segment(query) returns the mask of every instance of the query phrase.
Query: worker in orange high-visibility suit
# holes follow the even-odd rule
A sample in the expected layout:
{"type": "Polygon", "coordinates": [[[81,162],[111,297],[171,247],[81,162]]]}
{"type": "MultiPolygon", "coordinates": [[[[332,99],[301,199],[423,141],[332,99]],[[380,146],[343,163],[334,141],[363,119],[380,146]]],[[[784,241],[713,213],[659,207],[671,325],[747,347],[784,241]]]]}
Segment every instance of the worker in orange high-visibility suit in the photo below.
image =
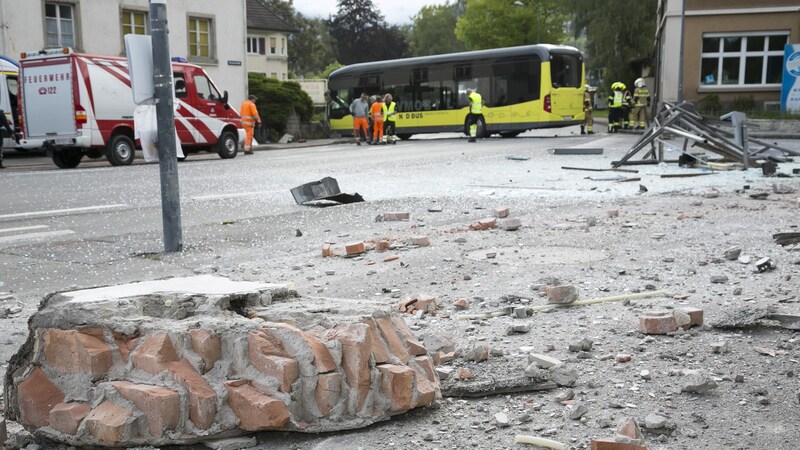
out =
{"type": "Polygon", "coordinates": [[[373,144],[382,143],[383,133],[384,118],[383,105],[381,96],[377,96],[376,100],[370,108],[370,116],[373,122],[373,144]]]}
{"type": "Polygon", "coordinates": [[[251,95],[242,104],[240,112],[242,124],[246,134],[244,148],[244,154],[249,155],[253,154],[252,145],[255,127],[261,124],[261,120],[255,103],[257,99],[256,95],[251,95]]]}

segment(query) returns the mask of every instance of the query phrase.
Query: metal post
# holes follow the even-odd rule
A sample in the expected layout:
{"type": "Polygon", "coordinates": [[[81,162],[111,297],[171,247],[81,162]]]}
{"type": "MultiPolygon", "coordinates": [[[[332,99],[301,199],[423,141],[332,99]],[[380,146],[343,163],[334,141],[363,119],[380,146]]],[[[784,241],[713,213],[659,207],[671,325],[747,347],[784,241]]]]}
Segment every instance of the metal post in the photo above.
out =
{"type": "Polygon", "coordinates": [[[161,185],[162,215],[164,243],[164,252],[177,252],[182,250],[182,234],[179,187],[177,164],[172,77],[172,71],[169,48],[166,0],[150,0],[149,11],[151,19],[151,32],[153,47],[153,58],[155,93],[158,134],[158,147],[161,185]]]}

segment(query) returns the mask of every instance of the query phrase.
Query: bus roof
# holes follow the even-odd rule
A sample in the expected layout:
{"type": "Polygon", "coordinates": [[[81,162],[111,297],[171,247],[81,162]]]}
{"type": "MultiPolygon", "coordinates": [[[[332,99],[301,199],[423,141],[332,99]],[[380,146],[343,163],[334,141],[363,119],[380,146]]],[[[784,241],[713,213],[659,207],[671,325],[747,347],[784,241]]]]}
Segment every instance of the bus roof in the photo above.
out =
{"type": "Polygon", "coordinates": [[[473,51],[389,60],[354,64],[343,67],[331,73],[329,78],[359,74],[366,72],[382,70],[388,66],[401,67],[425,66],[440,63],[453,63],[492,58],[504,58],[518,56],[535,55],[544,60],[549,60],[550,53],[581,53],[578,49],[568,46],[561,46],[545,44],[531,45],[473,51]]]}

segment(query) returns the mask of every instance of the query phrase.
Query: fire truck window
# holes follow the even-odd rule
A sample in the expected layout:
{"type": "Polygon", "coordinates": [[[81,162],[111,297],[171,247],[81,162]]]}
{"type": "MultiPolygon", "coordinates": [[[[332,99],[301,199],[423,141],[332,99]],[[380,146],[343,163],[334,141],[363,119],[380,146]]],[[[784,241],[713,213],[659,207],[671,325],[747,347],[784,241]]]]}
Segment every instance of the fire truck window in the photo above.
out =
{"type": "Polygon", "coordinates": [[[185,80],[183,74],[179,74],[175,73],[174,76],[174,82],[175,94],[176,98],[187,98],[187,90],[185,80]]]}
{"type": "Polygon", "coordinates": [[[202,99],[206,99],[214,101],[219,100],[221,96],[218,91],[210,81],[208,78],[203,75],[195,75],[194,80],[198,95],[202,99]]]}

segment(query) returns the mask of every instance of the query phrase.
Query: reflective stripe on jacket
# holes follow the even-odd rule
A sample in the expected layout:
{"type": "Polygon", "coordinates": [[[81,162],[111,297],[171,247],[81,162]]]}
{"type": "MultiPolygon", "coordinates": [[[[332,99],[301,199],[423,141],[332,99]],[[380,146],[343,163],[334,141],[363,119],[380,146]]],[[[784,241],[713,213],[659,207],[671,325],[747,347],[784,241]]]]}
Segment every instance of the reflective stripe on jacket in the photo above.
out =
{"type": "Polygon", "coordinates": [[[370,112],[371,118],[372,116],[373,121],[383,121],[383,104],[379,102],[375,102],[371,107],[370,112]]]}
{"type": "Polygon", "coordinates": [[[240,113],[242,121],[243,126],[248,127],[254,127],[257,123],[261,121],[260,117],[258,113],[257,108],[254,102],[248,99],[242,104],[240,113]]]}
{"type": "Polygon", "coordinates": [[[649,90],[646,88],[637,88],[634,93],[635,105],[638,106],[646,106],[649,102],[649,90]]]}
{"type": "Polygon", "coordinates": [[[614,91],[613,97],[611,99],[611,105],[609,106],[616,108],[621,108],[623,103],[623,93],[620,91],[614,91]]]}
{"type": "Polygon", "coordinates": [[[470,112],[474,114],[482,114],[482,96],[476,92],[472,92],[469,97],[469,99],[471,102],[470,112]]]}

